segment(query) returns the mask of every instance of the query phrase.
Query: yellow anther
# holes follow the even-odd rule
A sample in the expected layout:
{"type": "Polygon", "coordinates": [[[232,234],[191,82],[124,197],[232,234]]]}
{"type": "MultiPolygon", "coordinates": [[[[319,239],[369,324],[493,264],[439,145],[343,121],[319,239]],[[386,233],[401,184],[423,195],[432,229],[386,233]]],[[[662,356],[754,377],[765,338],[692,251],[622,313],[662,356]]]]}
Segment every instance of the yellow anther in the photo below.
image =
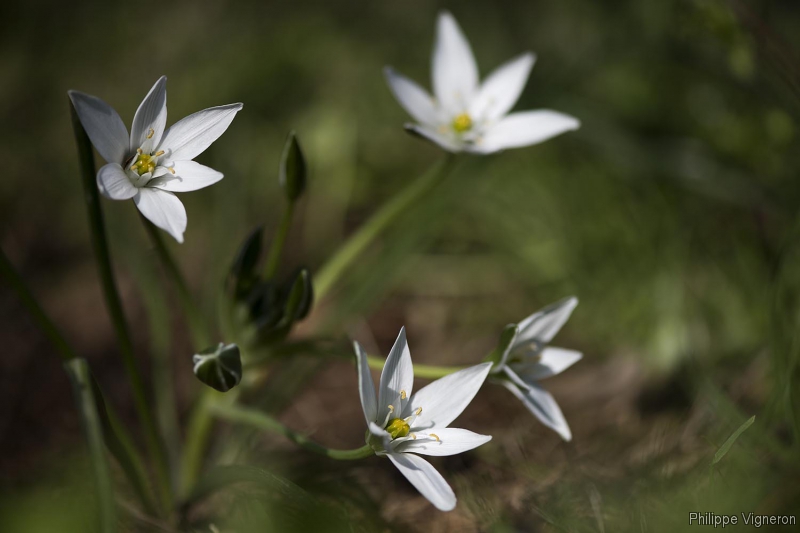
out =
{"type": "Polygon", "coordinates": [[[417,436],[416,438],[416,434],[412,433],[410,433],[410,437],[411,436],[413,440],[416,440],[417,436]]]}
{"type": "Polygon", "coordinates": [[[440,438],[436,434],[430,433],[429,436],[434,438],[437,442],[441,442],[440,438]]]}
{"type": "Polygon", "coordinates": [[[154,129],[150,128],[146,137],[147,139],[151,139],[154,135],[154,129]]]}
{"type": "Polygon", "coordinates": [[[385,428],[392,438],[395,439],[407,436],[409,434],[410,428],[407,422],[402,419],[396,418],[390,421],[385,428]]]}
{"type": "Polygon", "coordinates": [[[136,148],[138,149],[136,150],[137,154],[141,155],[143,152],[144,151],[140,148],[136,148]]]}
{"type": "Polygon", "coordinates": [[[394,411],[394,406],[390,404],[390,405],[387,406],[389,410],[390,413],[393,413],[394,411]]]}
{"type": "Polygon", "coordinates": [[[420,415],[422,411],[422,407],[420,407],[416,409],[415,413],[418,417],[420,415]]]}
{"type": "Polygon", "coordinates": [[[161,156],[165,154],[165,152],[164,150],[160,150],[155,154],[155,157],[157,157],[161,156]]]}
{"type": "Polygon", "coordinates": [[[172,174],[176,174],[175,173],[174,167],[168,167],[168,169],[172,174]]]}
{"type": "Polygon", "coordinates": [[[463,133],[470,130],[473,126],[473,122],[470,116],[466,113],[463,113],[457,116],[456,116],[452,123],[453,129],[458,133],[463,133]]]}
{"type": "Polygon", "coordinates": [[[405,400],[407,398],[407,394],[405,390],[401,390],[400,392],[400,396],[401,400],[405,400]]]}

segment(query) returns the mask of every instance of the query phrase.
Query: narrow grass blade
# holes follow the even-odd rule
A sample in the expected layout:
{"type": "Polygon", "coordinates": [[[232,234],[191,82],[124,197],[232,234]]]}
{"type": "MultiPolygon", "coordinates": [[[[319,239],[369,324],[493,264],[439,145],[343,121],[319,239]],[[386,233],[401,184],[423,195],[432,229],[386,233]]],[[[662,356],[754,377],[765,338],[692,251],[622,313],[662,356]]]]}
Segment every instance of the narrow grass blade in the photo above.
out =
{"type": "Polygon", "coordinates": [[[716,453],[712,461],[711,466],[715,465],[727,454],[731,447],[744,431],[746,431],[754,422],[756,417],[754,415],[740,426],[723,444],[716,453]]]}

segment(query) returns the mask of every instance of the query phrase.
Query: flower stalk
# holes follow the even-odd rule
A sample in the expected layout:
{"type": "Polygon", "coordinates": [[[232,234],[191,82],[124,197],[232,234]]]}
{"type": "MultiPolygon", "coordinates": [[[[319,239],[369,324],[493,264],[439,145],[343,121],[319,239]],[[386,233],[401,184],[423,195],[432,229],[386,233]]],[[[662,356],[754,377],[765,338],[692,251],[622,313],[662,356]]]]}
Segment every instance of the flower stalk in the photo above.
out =
{"type": "Polygon", "coordinates": [[[442,181],[453,169],[456,158],[451,153],[438,162],[387,203],[353,234],[323,266],[315,276],[314,290],[317,300],[321,301],[339,279],[364,250],[390,225],[407,209],[442,181]]]}
{"type": "Polygon", "coordinates": [[[143,380],[136,362],[133,344],[114,277],[95,175],[94,157],[90,141],[78,117],[74,106],[70,105],[73,127],[76,140],[85,199],[91,234],[91,238],[98,270],[108,311],[117,337],[119,348],[132,389],[136,411],[144,432],[147,449],[154,464],[162,509],[171,509],[172,498],[166,453],[148,404],[143,380]]]}
{"type": "Polygon", "coordinates": [[[277,272],[280,262],[281,255],[290,229],[294,211],[295,202],[290,200],[286,206],[279,226],[270,247],[269,254],[265,266],[264,273],[264,277],[269,280],[274,278],[277,272]]]}
{"type": "Polygon", "coordinates": [[[259,429],[279,434],[284,436],[306,450],[337,460],[356,460],[374,455],[373,449],[368,445],[355,449],[345,450],[328,448],[311,440],[307,437],[292,430],[270,416],[257,410],[241,406],[214,404],[210,409],[213,414],[225,420],[246,424],[259,429]]]}

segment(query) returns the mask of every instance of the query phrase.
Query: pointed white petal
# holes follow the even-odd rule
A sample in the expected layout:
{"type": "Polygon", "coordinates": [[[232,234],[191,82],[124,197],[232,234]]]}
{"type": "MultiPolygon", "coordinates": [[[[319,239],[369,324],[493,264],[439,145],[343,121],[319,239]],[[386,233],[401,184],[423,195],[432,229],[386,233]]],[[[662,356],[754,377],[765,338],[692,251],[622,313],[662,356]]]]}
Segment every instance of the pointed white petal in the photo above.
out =
{"type": "Polygon", "coordinates": [[[154,224],[172,235],[179,243],[183,243],[183,236],[187,223],[186,211],[180,200],[172,193],[153,188],[145,188],[138,189],[138,193],[134,198],[136,205],[142,214],[154,224]]]}
{"type": "Polygon", "coordinates": [[[483,363],[459,371],[439,379],[425,386],[414,395],[404,410],[403,417],[411,416],[414,411],[421,407],[423,411],[415,420],[411,429],[420,431],[432,428],[438,429],[447,427],[454,419],[458,417],[472,400],[484,382],[492,365],[491,363],[483,363]]]}
{"type": "Polygon", "coordinates": [[[450,511],[456,506],[456,497],[449,485],[433,466],[424,459],[412,454],[392,453],[387,456],[398,469],[415,488],[438,509],[442,511],[450,511]]]}
{"type": "Polygon", "coordinates": [[[492,436],[482,435],[478,434],[465,429],[453,428],[442,428],[435,431],[435,435],[439,437],[439,441],[434,439],[419,437],[415,440],[405,441],[396,447],[396,451],[402,453],[416,453],[433,456],[447,456],[462,453],[475,448],[491,440],[492,436]]]}
{"type": "MultiPolygon", "coordinates": [[[[532,413],[546,426],[554,430],[566,441],[570,441],[572,437],[570,429],[557,403],[550,393],[537,385],[528,383],[525,387],[521,387],[516,383],[502,379],[501,383],[518,398],[522,401],[526,408],[532,413]]],[[[513,373],[510,369],[505,369],[510,378],[513,373]]]]}
{"type": "Polygon", "coordinates": [[[374,386],[369,366],[368,365],[367,355],[363,350],[358,342],[354,342],[354,347],[356,355],[358,376],[359,392],[362,408],[367,424],[377,421],[377,403],[374,386]]]}
{"type": "Polygon", "coordinates": [[[132,183],[130,179],[120,165],[116,163],[110,163],[100,168],[97,177],[97,181],[98,187],[102,194],[109,198],[117,200],[124,200],[132,198],[137,194],[138,190],[132,183]]]}
{"type": "Polygon", "coordinates": [[[438,20],[436,42],[434,48],[432,62],[432,77],[434,94],[441,105],[453,113],[460,113],[466,111],[478,85],[478,69],[469,43],[452,15],[447,11],[440,13],[438,20]]]}
{"type": "Polygon", "coordinates": [[[388,410],[388,406],[392,405],[397,416],[403,411],[403,406],[408,403],[408,398],[412,395],[413,381],[413,368],[406,337],[405,329],[403,326],[386,360],[381,376],[378,397],[378,418],[381,423],[388,410]],[[405,391],[406,400],[401,400],[401,391],[405,391]]]}
{"type": "Polygon", "coordinates": [[[148,93],[137,110],[134,117],[131,130],[130,147],[131,152],[141,147],[146,154],[152,152],[159,143],[165,128],[167,118],[166,97],[166,76],[161,76],[148,93]]]}
{"type": "Polygon", "coordinates": [[[405,124],[405,129],[411,134],[433,142],[442,148],[450,152],[459,152],[463,151],[463,147],[448,137],[438,133],[425,126],[413,124],[405,124]]]}
{"type": "Polygon", "coordinates": [[[158,148],[171,150],[169,157],[175,160],[191,160],[204,151],[225,132],[233,120],[236,114],[243,107],[241,103],[236,103],[206,109],[195,113],[184,118],[174,124],[166,131],[158,148]]]}
{"type": "Polygon", "coordinates": [[[76,111],[81,123],[89,138],[99,154],[109,163],[116,163],[121,165],[124,161],[129,149],[129,141],[127,129],[116,111],[99,98],[76,91],[68,91],[69,96],[76,111]]]}
{"type": "Polygon", "coordinates": [[[582,353],[575,351],[566,349],[551,347],[547,347],[539,354],[540,359],[537,363],[512,365],[513,370],[517,372],[520,378],[529,383],[550,377],[559,373],[571,366],[582,358],[582,353]]]}
{"type": "Polygon", "coordinates": [[[578,299],[575,297],[569,297],[552,304],[551,304],[523,320],[518,325],[520,333],[516,341],[517,345],[531,340],[535,340],[543,344],[549,343],[567,321],[578,304],[578,299]]]}
{"type": "Polygon", "coordinates": [[[505,115],[516,103],[526,83],[535,60],[535,55],[529,52],[519,56],[498,67],[482,84],[471,104],[469,112],[473,119],[480,120],[494,121],[505,115]]]}
{"type": "Polygon", "coordinates": [[[198,190],[211,185],[219,181],[223,178],[223,174],[211,168],[192,161],[185,160],[183,161],[175,161],[173,167],[176,174],[165,173],[159,178],[147,184],[151,187],[156,187],[163,190],[174,192],[188,192],[198,190]]]}
{"type": "Polygon", "coordinates": [[[572,116],[549,110],[537,110],[510,114],[492,126],[488,128],[484,136],[471,150],[477,153],[490,153],[511,148],[522,147],[540,143],[565,132],[578,129],[580,122],[572,116]]]}
{"type": "Polygon", "coordinates": [[[419,85],[395,71],[390,67],[384,67],[384,73],[388,84],[395,97],[401,105],[414,119],[423,124],[429,125],[433,125],[436,120],[437,112],[435,108],[433,98],[423,89],[419,85]]]}

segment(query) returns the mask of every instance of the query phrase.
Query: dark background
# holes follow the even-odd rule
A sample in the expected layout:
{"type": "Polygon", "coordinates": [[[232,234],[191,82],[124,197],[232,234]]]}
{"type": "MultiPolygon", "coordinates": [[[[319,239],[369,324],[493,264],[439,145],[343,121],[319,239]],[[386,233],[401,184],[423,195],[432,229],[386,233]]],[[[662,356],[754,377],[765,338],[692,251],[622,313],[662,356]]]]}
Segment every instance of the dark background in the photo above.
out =
{"type": "MultiPolygon", "coordinates": [[[[135,415],[92,261],[65,91],[73,88],[104,98],[129,123],[138,104],[159,75],[168,75],[168,124],[204,107],[240,101],[245,104],[229,131],[198,160],[227,174],[219,185],[182,196],[190,219],[184,245],[169,243],[210,317],[222,279],[240,241],[258,223],[272,233],[283,209],[276,168],[287,131],[297,130],[311,168],[309,190],[298,210],[284,267],[321,265],[356,226],[442,155],[438,149],[402,132],[407,117],[386,88],[380,69],[387,63],[427,86],[437,10],[450,8],[470,40],[483,76],[510,57],[531,49],[539,57],[516,110],[551,108],[579,117],[583,128],[541,145],[472,161],[436,196],[422,200],[356,265],[331,297],[294,334],[301,339],[325,324],[334,336],[358,338],[370,351],[386,354],[401,325],[407,326],[413,360],[437,364],[473,364],[492,348],[502,327],[564,296],[576,294],[582,302],[554,345],[584,351],[584,361],[545,384],[556,396],[575,434],[568,445],[540,424],[505,390],[486,386],[457,424],[495,438],[475,452],[436,462],[459,496],[457,511],[437,514],[384,459],[340,466],[299,452],[276,436],[249,436],[250,458],[278,470],[362,524],[368,515],[383,527],[432,531],[677,531],[686,527],[689,512],[798,514],[797,298],[800,278],[795,222],[800,196],[798,135],[800,4],[789,1],[730,2],[721,0],[640,1],[372,2],[335,1],[106,4],[29,2],[0,7],[0,243],[80,354],[88,358],[106,393],[129,420],[135,415]],[[758,419],[717,467],[708,469],[717,448],[754,413],[758,419]]],[[[84,446],[67,378],[54,351],[6,287],[0,293],[0,519],[4,531],[85,531],[92,514],[84,446]]],[[[198,386],[191,374],[191,348],[172,294],[161,289],[159,268],[131,202],[103,202],[120,284],[138,347],[144,355],[155,336],[170,347],[182,416],[198,386]]],[[[344,362],[324,365],[283,412],[283,421],[331,446],[359,446],[363,430],[352,366],[344,362]]]]}

